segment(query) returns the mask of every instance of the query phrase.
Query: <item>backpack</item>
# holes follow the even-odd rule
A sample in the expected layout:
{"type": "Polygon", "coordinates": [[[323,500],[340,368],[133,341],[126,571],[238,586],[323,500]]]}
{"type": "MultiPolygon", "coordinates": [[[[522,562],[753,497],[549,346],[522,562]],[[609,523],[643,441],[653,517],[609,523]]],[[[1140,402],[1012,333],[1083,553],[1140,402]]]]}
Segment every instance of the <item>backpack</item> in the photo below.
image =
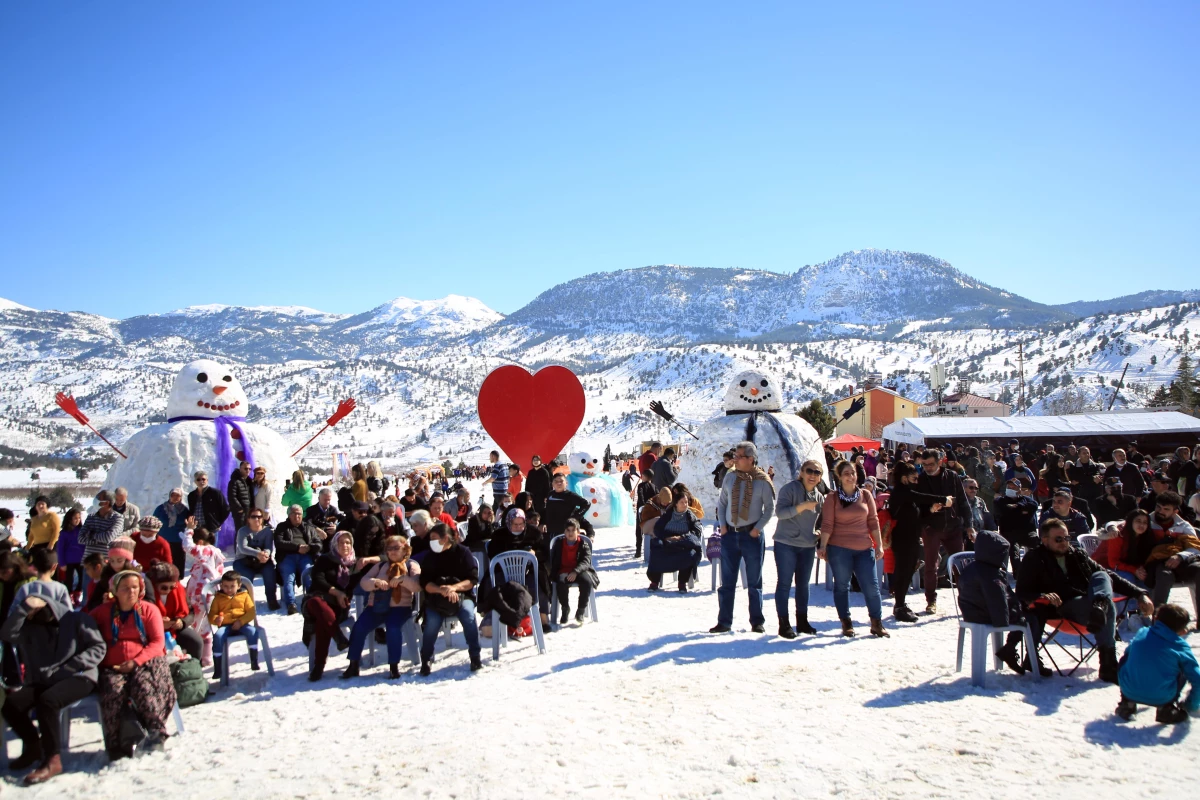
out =
{"type": "Polygon", "coordinates": [[[208,693],[208,683],[199,660],[189,658],[172,663],[169,668],[180,708],[185,708],[199,704],[205,701],[208,693]]]}
{"type": "Polygon", "coordinates": [[[343,513],[349,513],[355,502],[352,491],[349,487],[341,487],[337,493],[337,500],[338,510],[343,513]]]}

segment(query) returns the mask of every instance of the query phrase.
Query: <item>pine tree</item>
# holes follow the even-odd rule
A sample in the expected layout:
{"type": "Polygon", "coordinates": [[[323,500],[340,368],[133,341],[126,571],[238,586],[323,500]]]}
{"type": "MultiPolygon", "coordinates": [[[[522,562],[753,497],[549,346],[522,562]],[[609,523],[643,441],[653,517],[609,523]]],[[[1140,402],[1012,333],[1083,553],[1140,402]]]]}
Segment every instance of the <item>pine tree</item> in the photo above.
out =
{"type": "Polygon", "coordinates": [[[836,426],[836,421],[834,417],[818,399],[813,399],[809,405],[800,410],[796,413],[812,425],[822,439],[827,439],[833,436],[836,426]]]}
{"type": "Polygon", "coordinates": [[[1192,408],[1195,402],[1195,381],[1194,370],[1190,356],[1185,351],[1180,357],[1176,375],[1167,393],[1171,403],[1179,404],[1185,410],[1192,408]]]}

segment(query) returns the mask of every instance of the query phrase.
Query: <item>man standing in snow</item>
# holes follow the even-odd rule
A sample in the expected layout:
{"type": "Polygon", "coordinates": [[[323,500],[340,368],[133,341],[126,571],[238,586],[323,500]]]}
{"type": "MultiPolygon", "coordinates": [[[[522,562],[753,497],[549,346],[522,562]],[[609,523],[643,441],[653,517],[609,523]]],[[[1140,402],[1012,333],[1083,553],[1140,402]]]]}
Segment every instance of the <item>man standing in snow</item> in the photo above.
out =
{"type": "Polygon", "coordinates": [[[925,592],[927,603],[926,613],[933,614],[937,612],[936,601],[937,580],[940,551],[943,546],[948,555],[962,551],[964,535],[973,542],[974,538],[973,518],[962,483],[957,474],[942,467],[939,450],[929,449],[920,454],[923,469],[919,476],[916,489],[922,493],[947,498],[940,510],[923,509],[921,515],[922,532],[925,566],[925,592]]]}
{"type": "Polygon", "coordinates": [[[660,491],[664,488],[671,488],[676,482],[678,474],[673,462],[675,455],[674,448],[667,448],[663,453],[653,464],[651,468],[655,490],[660,491]]]}
{"type": "Polygon", "coordinates": [[[112,510],[122,517],[122,534],[128,533],[131,537],[136,534],[141,516],[140,509],[134,504],[128,501],[128,493],[126,488],[119,487],[114,490],[112,510]]]}
{"type": "Polygon", "coordinates": [[[659,457],[662,452],[662,447],[661,442],[653,441],[648,450],[642,453],[637,460],[639,473],[644,474],[651,470],[652,465],[659,457]]]}
{"type": "Polygon", "coordinates": [[[502,498],[508,492],[509,476],[508,465],[500,463],[500,455],[498,451],[492,450],[489,455],[490,466],[488,478],[484,480],[483,487],[491,484],[494,497],[494,507],[499,507],[502,498]]]}
{"type": "Polygon", "coordinates": [[[719,613],[717,625],[710,629],[713,634],[731,631],[736,588],[740,564],[744,559],[752,630],[757,633],[765,632],[765,619],[762,606],[762,568],[765,555],[764,529],[774,514],[775,489],[765,471],[757,466],[757,448],[752,442],[742,441],[735,449],[735,468],[726,475],[717,504],[716,517],[721,526],[721,585],[718,591],[719,613]]]}

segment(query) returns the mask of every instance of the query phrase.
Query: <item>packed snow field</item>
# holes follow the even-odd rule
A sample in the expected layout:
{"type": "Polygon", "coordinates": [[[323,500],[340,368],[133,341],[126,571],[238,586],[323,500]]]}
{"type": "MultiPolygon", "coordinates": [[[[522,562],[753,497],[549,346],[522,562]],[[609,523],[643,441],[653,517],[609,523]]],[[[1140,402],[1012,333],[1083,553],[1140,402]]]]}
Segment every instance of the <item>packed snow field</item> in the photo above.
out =
{"type": "MultiPolygon", "coordinates": [[[[768,635],[749,633],[745,592],[738,593],[733,634],[709,635],[718,607],[705,560],[694,594],[649,593],[630,529],[601,529],[597,535],[600,622],[547,635],[547,655],[539,656],[532,638],[510,644],[496,664],[484,639],[484,670],[471,676],[461,635],[436,656],[431,677],[423,679],[403,660],[401,680],[389,682],[385,663],[348,682],[337,679],[347,656],[332,656],[322,682],[309,684],[299,616],[263,614],[278,674],[250,673],[243,643],[234,644],[230,687],[184,714],[187,733],[170,741],[165,752],[108,765],[94,718],[74,722],[66,773],[41,787],[10,789],[30,798],[375,796],[384,789],[407,796],[470,798],[587,797],[1013,797],[1094,798],[1128,793],[1170,795],[1200,781],[1200,744],[1187,725],[1160,727],[1145,708],[1130,724],[1115,718],[1116,687],[1096,681],[1094,666],[1046,681],[989,671],[986,691],[969,685],[969,665],[954,673],[956,621],[950,612],[899,628],[889,620],[891,639],[871,639],[861,595],[851,595],[859,638],[842,639],[829,592],[814,586],[809,616],[820,634],[787,642],[774,635],[774,561],[768,552],[764,578],[768,635]]],[[[938,604],[952,610],[950,592],[942,590],[938,604]]]]}

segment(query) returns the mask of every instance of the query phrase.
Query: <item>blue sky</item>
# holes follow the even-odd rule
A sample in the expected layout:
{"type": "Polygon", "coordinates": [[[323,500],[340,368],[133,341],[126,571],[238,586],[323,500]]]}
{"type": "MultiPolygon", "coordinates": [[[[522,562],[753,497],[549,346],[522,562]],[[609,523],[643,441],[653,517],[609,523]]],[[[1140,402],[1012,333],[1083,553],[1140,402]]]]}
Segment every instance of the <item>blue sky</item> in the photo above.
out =
{"type": "Polygon", "coordinates": [[[626,3],[164,2],[73,1],[0,3],[0,296],[39,308],[78,309],[120,317],[203,303],[308,305],[335,312],[359,312],[393,297],[475,296],[508,313],[556,283],[592,272],[667,263],[790,271],[864,246],[911,250],[942,257],[977,278],[1047,303],[1107,297],[1153,288],[1197,288],[1195,238],[1200,226],[1198,3],[878,3],[626,3]]]}

